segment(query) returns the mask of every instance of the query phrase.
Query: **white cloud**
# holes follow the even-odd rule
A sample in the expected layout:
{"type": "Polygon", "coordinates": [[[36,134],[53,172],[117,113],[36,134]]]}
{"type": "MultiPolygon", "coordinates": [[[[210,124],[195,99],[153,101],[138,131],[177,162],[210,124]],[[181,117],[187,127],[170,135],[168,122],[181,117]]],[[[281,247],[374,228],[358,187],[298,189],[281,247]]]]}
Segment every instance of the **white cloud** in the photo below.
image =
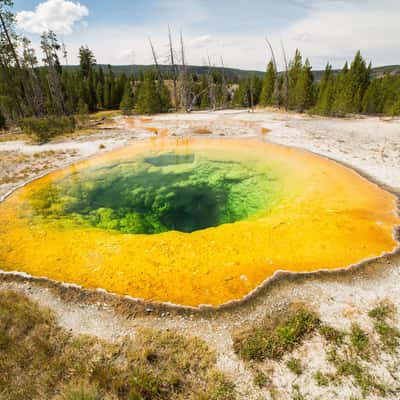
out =
{"type": "Polygon", "coordinates": [[[66,0],[48,0],[39,4],[34,11],[21,11],[16,14],[17,26],[27,32],[39,34],[44,31],[51,30],[61,34],[67,34],[72,32],[74,24],[89,14],[88,8],[78,2],[74,2],[66,0]]]}
{"type": "Polygon", "coordinates": [[[375,65],[380,64],[398,62],[400,54],[399,47],[400,27],[399,21],[400,3],[396,0],[382,0],[378,2],[367,0],[360,2],[356,0],[345,1],[333,0],[325,2],[315,0],[306,15],[282,32],[282,36],[287,46],[293,51],[295,47],[299,47],[304,55],[310,57],[313,61],[325,59],[327,61],[337,56],[349,59],[353,57],[356,51],[360,50],[365,57],[372,60],[375,65]]]}
{"type": "MultiPolygon", "coordinates": [[[[234,15],[228,29],[224,24],[224,20],[213,20],[211,9],[206,7],[207,2],[203,0],[160,0],[160,5],[154,8],[154,17],[149,21],[130,24],[111,21],[105,25],[91,23],[89,28],[76,31],[65,40],[70,53],[70,63],[77,63],[77,50],[81,44],[87,44],[94,52],[99,63],[121,64],[134,62],[140,64],[153,62],[147,38],[149,34],[155,47],[160,63],[168,63],[168,22],[171,26],[175,50],[179,53],[179,31],[183,30],[187,62],[191,64],[207,64],[209,55],[212,64],[219,65],[222,55],[225,66],[264,70],[270,56],[265,40],[266,34],[274,46],[280,68],[284,68],[280,41],[283,41],[288,57],[292,57],[296,48],[300,49],[304,57],[309,57],[314,69],[323,68],[328,60],[336,67],[341,68],[346,60],[351,60],[358,49],[375,66],[387,64],[398,64],[400,59],[400,26],[398,19],[400,12],[400,0],[306,0],[284,0],[301,6],[302,12],[294,18],[273,28],[268,23],[258,23],[253,25],[250,30],[239,27],[233,29],[234,15]],[[189,5],[184,13],[197,10],[187,21],[176,11],[187,1],[189,5]]],[[[249,0],[230,0],[233,4],[244,3],[249,0]]]]}
{"type": "Polygon", "coordinates": [[[189,46],[195,48],[202,48],[208,45],[212,42],[212,39],[210,35],[206,34],[207,35],[202,35],[194,38],[189,42],[189,46]]]}

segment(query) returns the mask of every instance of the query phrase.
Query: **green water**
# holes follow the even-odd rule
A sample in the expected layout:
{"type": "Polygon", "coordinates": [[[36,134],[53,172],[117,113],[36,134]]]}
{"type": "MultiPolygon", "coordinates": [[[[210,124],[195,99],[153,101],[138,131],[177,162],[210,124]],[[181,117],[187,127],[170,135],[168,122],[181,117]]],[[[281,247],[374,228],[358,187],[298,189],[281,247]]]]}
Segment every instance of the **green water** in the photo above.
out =
{"type": "Polygon", "coordinates": [[[185,154],[165,153],[101,166],[83,169],[70,175],[35,193],[30,200],[30,207],[34,221],[38,219],[47,221],[67,227],[77,225],[137,234],[154,234],[174,230],[185,232],[190,232],[246,219],[270,208],[279,200],[280,184],[273,169],[236,161],[212,159],[198,154],[185,154]]]}

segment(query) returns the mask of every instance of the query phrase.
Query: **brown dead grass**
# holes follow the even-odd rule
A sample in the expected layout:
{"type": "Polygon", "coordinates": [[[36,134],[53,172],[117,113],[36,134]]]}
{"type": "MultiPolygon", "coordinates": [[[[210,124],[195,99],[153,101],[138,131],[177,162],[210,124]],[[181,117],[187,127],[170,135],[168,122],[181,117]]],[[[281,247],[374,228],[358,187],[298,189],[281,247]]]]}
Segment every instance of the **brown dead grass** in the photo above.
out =
{"type": "Polygon", "coordinates": [[[115,343],[109,343],[90,336],[74,336],[59,326],[52,312],[48,309],[44,309],[24,295],[16,292],[2,290],[0,294],[0,390],[1,398],[5,400],[46,399],[120,399],[125,400],[176,399],[229,400],[235,397],[233,385],[226,377],[215,369],[216,355],[202,340],[194,337],[188,338],[171,331],[140,330],[134,337],[127,337],[115,343]]]}
{"type": "Polygon", "coordinates": [[[62,161],[70,157],[74,157],[78,155],[78,150],[71,150],[59,151],[49,150],[47,151],[42,151],[31,154],[26,154],[15,151],[0,151],[0,184],[7,184],[20,182],[36,176],[56,166],[56,162],[62,161]]]}

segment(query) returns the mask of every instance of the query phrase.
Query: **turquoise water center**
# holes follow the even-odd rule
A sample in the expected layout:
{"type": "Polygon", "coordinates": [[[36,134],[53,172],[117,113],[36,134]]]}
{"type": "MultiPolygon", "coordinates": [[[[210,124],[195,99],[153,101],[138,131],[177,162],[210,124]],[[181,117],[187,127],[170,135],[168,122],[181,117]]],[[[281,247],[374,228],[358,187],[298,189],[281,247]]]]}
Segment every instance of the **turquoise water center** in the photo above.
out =
{"type": "Polygon", "coordinates": [[[33,220],[45,220],[64,225],[81,225],[133,234],[154,234],[171,231],[191,232],[228,223],[244,220],[271,207],[278,201],[280,184],[277,174],[273,167],[255,162],[244,162],[240,160],[225,160],[202,153],[191,152],[183,153],[167,151],[125,159],[120,162],[111,162],[104,165],[77,170],[66,176],[35,192],[29,200],[29,207],[33,220]]]}

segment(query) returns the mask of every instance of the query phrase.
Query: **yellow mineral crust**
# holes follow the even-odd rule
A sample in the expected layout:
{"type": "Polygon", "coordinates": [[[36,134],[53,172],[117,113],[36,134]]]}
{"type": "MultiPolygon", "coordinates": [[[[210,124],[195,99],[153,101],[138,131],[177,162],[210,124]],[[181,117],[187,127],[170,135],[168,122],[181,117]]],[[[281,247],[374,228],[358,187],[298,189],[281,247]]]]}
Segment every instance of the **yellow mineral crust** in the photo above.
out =
{"type": "Polygon", "coordinates": [[[0,269],[8,271],[20,271],[36,276],[81,285],[86,288],[102,288],[108,291],[137,298],[193,306],[204,304],[218,305],[242,298],[279,270],[301,272],[342,268],[395,250],[397,246],[393,233],[400,221],[396,213],[396,197],[368,181],[350,169],[308,152],[266,143],[259,140],[192,139],[180,140],[159,139],[141,142],[126,148],[93,158],[39,179],[18,190],[0,204],[0,269]],[[282,166],[284,185],[282,200],[270,210],[247,220],[188,233],[173,231],[151,235],[129,234],[92,228],[61,229],[53,225],[31,223],[24,217],[20,207],[34,191],[74,171],[119,160],[149,150],[156,151],[170,150],[211,151],[246,160],[256,159],[272,161],[282,166]]]}

